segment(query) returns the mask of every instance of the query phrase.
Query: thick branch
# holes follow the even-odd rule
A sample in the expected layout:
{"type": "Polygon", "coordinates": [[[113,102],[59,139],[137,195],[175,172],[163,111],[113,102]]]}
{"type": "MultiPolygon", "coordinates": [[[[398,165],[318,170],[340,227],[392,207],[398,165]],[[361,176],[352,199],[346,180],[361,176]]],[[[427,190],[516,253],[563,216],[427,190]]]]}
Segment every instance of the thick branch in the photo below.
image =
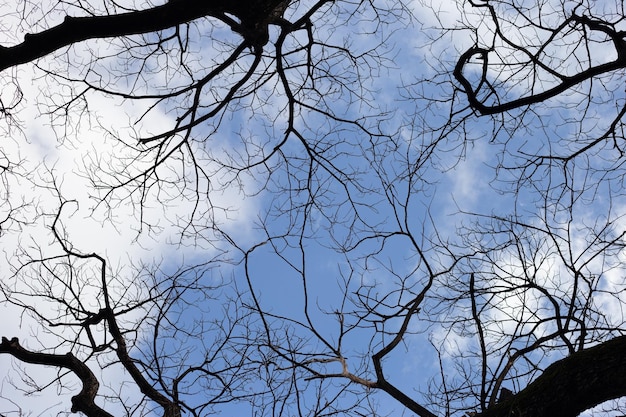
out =
{"type": "Polygon", "coordinates": [[[40,353],[27,350],[20,345],[17,338],[8,339],[3,336],[0,345],[0,353],[7,353],[19,360],[26,363],[62,367],[70,370],[82,381],[82,388],[80,392],[72,398],[72,412],[81,412],[90,417],[113,417],[113,416],[95,404],[94,400],[99,387],[99,382],[91,370],[82,362],[71,353],[63,355],[40,353]]]}
{"type": "Polygon", "coordinates": [[[181,417],[182,413],[179,405],[165,396],[149,383],[128,353],[128,349],[124,338],[113,313],[110,309],[107,318],[110,332],[117,345],[115,350],[118,358],[124,367],[133,379],[139,388],[141,392],[160,405],[164,411],[163,417],[181,417]]]}
{"type": "Polygon", "coordinates": [[[563,81],[553,87],[541,92],[522,97],[506,102],[501,102],[491,105],[485,104],[478,97],[479,89],[475,89],[463,73],[465,66],[469,62],[471,58],[478,56],[482,62],[482,76],[480,85],[483,85],[486,80],[488,64],[488,50],[483,48],[473,47],[460,56],[453,72],[454,76],[461,85],[465,93],[472,108],[476,110],[483,115],[487,115],[498,114],[518,108],[542,102],[554,97],[577,85],[597,76],[624,68],[626,67],[626,57],[621,57],[613,61],[591,67],[572,76],[567,77],[563,77],[563,81]]]}
{"type": "Polygon", "coordinates": [[[523,390],[509,399],[490,408],[480,415],[480,417],[527,417],[552,416],[573,417],[603,402],[621,397],[626,395],[626,336],[621,336],[604,343],[575,353],[551,365],[534,381],[523,390]]]}
{"type": "Polygon", "coordinates": [[[0,47],[0,71],[18,65],[33,61],[63,47],[89,39],[118,37],[159,31],[203,17],[208,16],[218,17],[225,12],[230,12],[232,8],[226,0],[184,1],[180,0],[172,0],[164,5],[143,10],[120,14],[104,16],[76,17],[67,16],[63,23],[39,33],[35,34],[26,34],[22,43],[11,47],[0,47]]]}
{"type": "MultiPolygon", "coordinates": [[[[614,61],[604,63],[595,66],[591,65],[585,70],[571,76],[561,75],[547,65],[542,63],[538,56],[530,53],[527,49],[508,40],[499,27],[498,20],[493,6],[486,3],[476,7],[488,7],[498,36],[509,46],[523,53],[529,57],[531,65],[536,66],[558,77],[561,81],[557,85],[546,90],[506,102],[497,102],[490,106],[477,97],[480,92],[480,86],[487,84],[488,55],[490,50],[478,47],[471,48],[461,55],[453,71],[453,75],[462,86],[467,96],[471,107],[484,115],[496,114],[545,101],[562,93],[579,84],[598,76],[614,71],[626,68],[626,49],[625,32],[615,30],[612,25],[604,21],[574,14],[563,22],[554,32],[553,36],[571,23],[581,25],[584,33],[588,30],[601,32],[611,38],[617,57],[614,61]],[[464,75],[463,70],[472,57],[478,57],[482,62],[482,73],[479,87],[474,88],[464,75]]],[[[551,37],[549,42],[543,45],[542,50],[554,39],[551,37]]]]}

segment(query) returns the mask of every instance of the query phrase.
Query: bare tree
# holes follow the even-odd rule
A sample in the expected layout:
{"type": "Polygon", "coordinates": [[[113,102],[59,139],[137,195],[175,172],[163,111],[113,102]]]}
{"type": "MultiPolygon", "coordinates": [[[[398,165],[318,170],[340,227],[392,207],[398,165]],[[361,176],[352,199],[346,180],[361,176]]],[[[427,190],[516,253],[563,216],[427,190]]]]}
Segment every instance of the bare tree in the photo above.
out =
{"type": "Polygon", "coordinates": [[[280,342],[300,346],[288,327],[277,321],[270,327],[256,300],[238,279],[255,249],[299,235],[310,225],[300,209],[322,204],[330,219],[368,193],[371,187],[360,183],[367,173],[367,160],[351,167],[341,159],[362,152],[362,144],[386,140],[379,127],[389,117],[383,107],[369,104],[374,82],[368,77],[386,69],[384,25],[407,17],[403,4],[388,4],[382,10],[371,4],[356,2],[250,2],[239,4],[203,4],[181,0],[155,5],[24,2],[4,14],[7,44],[2,49],[1,66],[15,87],[17,101],[3,107],[7,132],[18,135],[30,127],[20,123],[19,110],[37,105],[64,149],[92,147],[92,151],[82,153],[82,171],[71,173],[90,181],[89,197],[95,202],[88,215],[116,229],[135,228],[137,245],[145,234],[156,241],[171,238],[181,249],[192,245],[204,260],[176,265],[134,259],[127,267],[112,267],[105,254],[83,249],[65,225],[84,202],[70,200],[59,167],[45,160],[40,174],[32,174],[39,190],[55,199],[51,204],[39,202],[31,226],[39,225],[53,234],[50,243],[16,241],[16,250],[6,256],[13,273],[3,284],[3,300],[27,314],[46,337],[3,339],[2,350],[20,362],[57,367],[59,374],[51,380],[34,381],[28,372],[19,373],[32,394],[54,384],[62,393],[71,390],[74,375],[84,388],[73,393],[72,410],[91,415],[150,413],[155,408],[165,415],[209,415],[218,404],[238,402],[249,404],[246,412],[284,414],[292,411],[334,414],[371,407],[366,396],[354,396],[343,405],[335,402],[351,389],[322,381],[291,378],[292,362],[284,369],[272,338],[279,331],[280,342]],[[295,216],[295,222],[266,229],[269,235],[254,243],[235,239],[224,225],[234,209],[219,204],[219,195],[234,189],[251,199],[277,193],[271,216],[295,216]],[[97,100],[108,100],[109,106],[128,105],[140,108],[124,127],[109,125],[97,100]],[[22,66],[32,70],[43,87],[35,103],[24,97],[21,74],[10,72],[22,66]],[[351,46],[346,39],[325,32],[356,23],[369,42],[351,46]],[[343,199],[330,202],[328,188],[340,184],[343,199]],[[122,385],[107,384],[106,372],[121,374],[122,385]],[[136,222],[123,223],[118,216],[129,208],[136,222]],[[99,135],[93,143],[86,145],[85,131],[99,135]],[[314,393],[303,397],[301,384],[314,393]],[[228,118],[242,121],[235,130],[228,118]],[[177,232],[163,237],[170,226],[177,232]],[[183,205],[183,212],[167,209],[183,205]],[[15,35],[23,29],[23,41],[15,35]]]}
{"type": "MultiPolygon", "coordinates": [[[[459,54],[453,66],[454,94],[460,94],[448,123],[464,125],[475,116],[490,121],[491,131],[487,133],[499,156],[492,180],[501,193],[511,195],[508,212],[497,209],[489,213],[473,214],[474,222],[461,230],[463,246],[473,246],[476,251],[445,286],[441,296],[454,334],[463,338],[472,333],[473,350],[458,357],[455,368],[465,370],[463,381],[450,378],[438,388],[441,399],[474,398],[479,415],[577,415],[599,404],[625,396],[620,347],[623,342],[622,254],[624,246],[622,165],[624,98],[620,86],[623,69],[623,6],[617,2],[538,2],[532,5],[514,1],[478,2],[468,6],[476,19],[468,18],[464,27],[474,44],[459,54]]],[[[620,409],[619,402],[603,406],[605,410],[620,409]]]]}
{"type": "Polygon", "coordinates": [[[13,236],[27,235],[16,226],[44,225],[51,242],[18,240],[6,259],[12,270],[2,282],[3,302],[18,308],[38,325],[36,336],[4,336],[0,351],[15,358],[14,366],[32,393],[52,385],[67,393],[76,377],[81,382],[66,410],[92,415],[209,415],[225,404],[253,415],[372,415],[379,411],[381,398],[393,397],[401,407],[422,417],[471,413],[483,415],[577,415],[605,401],[625,397],[623,287],[624,216],[621,73],[624,66],[623,11],[619,4],[483,2],[459,3],[461,18],[451,27],[421,28],[433,58],[406,91],[415,114],[396,109],[377,93],[393,87],[393,39],[412,15],[403,2],[291,1],[200,2],[173,0],[163,4],[23,2],[3,14],[7,44],[0,49],[0,68],[15,93],[1,104],[7,133],[29,132],[18,115],[33,106],[23,81],[37,79],[43,87],[36,103],[64,152],[89,144],[77,176],[89,181],[90,216],[120,230],[132,226],[137,246],[148,238],[188,256],[175,262],[137,259],[115,268],[104,253],[83,249],[68,224],[78,207],[57,168],[44,161],[42,174],[27,177],[54,202],[30,202],[5,196],[13,236]],[[477,212],[458,199],[453,222],[435,187],[480,144],[497,157],[485,180],[503,199],[489,212],[477,212]],[[244,234],[228,221],[238,211],[220,197],[229,192],[254,203],[254,220],[244,234]],[[51,380],[34,380],[21,364],[52,366],[57,372],[51,380]],[[127,123],[111,124],[100,106],[128,106],[127,123]],[[398,376],[398,361],[424,373],[409,384],[398,376]],[[457,52],[447,44],[459,32],[474,45],[457,52]],[[107,382],[112,373],[122,382],[107,382]]]}

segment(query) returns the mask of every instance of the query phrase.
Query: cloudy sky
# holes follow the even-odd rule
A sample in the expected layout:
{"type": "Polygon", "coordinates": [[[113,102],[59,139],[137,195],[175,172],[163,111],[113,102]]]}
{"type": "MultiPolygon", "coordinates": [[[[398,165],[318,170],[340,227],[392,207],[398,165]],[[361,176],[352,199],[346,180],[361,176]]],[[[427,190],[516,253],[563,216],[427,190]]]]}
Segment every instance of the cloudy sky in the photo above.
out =
{"type": "MultiPolygon", "coordinates": [[[[375,20],[370,8],[343,21],[354,5],[340,3],[323,12],[315,35],[328,45],[349,45],[359,58],[351,62],[339,48],[319,49],[326,68],[338,78],[298,92],[311,106],[329,110],[337,119],[358,120],[364,128],[339,121],[301,105],[293,125],[303,137],[292,136],[274,153],[289,122],[284,91],[277,77],[258,77],[255,94],[242,94],[228,108],[194,130],[187,147],[179,135],[160,148],[151,142],[140,146],[137,140],[172,129],[192,95],[159,101],[130,99],[85,88],[73,79],[86,79],[92,86],[141,95],[184,85],[227,57],[237,36],[208,20],[189,27],[188,67],[165,60],[176,56],[158,53],[143,60],[145,52],[131,42],[101,40],[85,42],[2,74],[2,103],[17,103],[13,118],[1,119],[3,157],[15,164],[14,172],[3,177],[3,214],[15,210],[15,221],[3,224],[2,248],[6,261],[0,270],[5,288],[32,292],[59,285],[28,260],[62,255],[62,248],[50,231],[55,220],[62,238],[78,254],[96,253],[106,258],[112,286],[123,300],[141,296],[146,286],[172,275],[184,280],[196,273],[213,293],[185,295],[187,304],[168,313],[184,327],[207,325],[207,334],[167,337],[160,347],[170,352],[193,347],[187,356],[172,354],[171,360],[192,363],[214,347],[205,341],[219,332],[210,325],[240,303],[251,303],[250,284],[261,307],[272,314],[279,329],[291,321],[294,340],[308,340],[310,352],[338,342],[340,313],[353,311],[345,293],[370,289],[373,298],[389,293],[388,313],[421,291],[429,268],[445,269],[451,257],[435,247],[446,242],[452,248],[490,245],[507,238],[502,228],[487,237],[468,232],[479,217],[465,213],[518,217],[537,230],[523,244],[500,251],[492,271],[479,259],[467,264],[495,280],[531,274],[556,293],[570,284],[558,248],[563,244],[576,264],[603,273],[599,288],[608,290],[594,300],[617,327],[623,319],[620,299],[610,295],[622,287],[618,266],[626,259],[617,251],[609,261],[593,256],[603,244],[587,237],[605,223],[615,226],[606,236],[620,233],[624,206],[620,178],[604,175],[620,163],[609,145],[599,148],[567,171],[541,166],[529,177],[553,199],[562,183],[584,185],[575,202],[569,220],[558,209],[542,220],[546,194],[530,186],[515,194],[508,193],[512,178],[528,171],[512,168],[529,152],[577,149],[569,134],[584,132],[581,143],[602,135],[615,117],[617,95],[606,101],[612,84],[584,86],[529,114],[520,114],[502,124],[464,112],[452,117],[459,125],[446,124],[450,117],[451,69],[455,58],[478,39],[488,45],[494,30],[480,20],[482,11],[452,2],[434,5],[407,3],[412,19],[392,1],[379,7],[396,11],[375,20]],[[600,104],[585,107],[585,118],[578,118],[589,90],[600,104]],[[147,179],[140,175],[171,150],[171,154],[147,179]],[[303,142],[313,146],[319,158],[312,163],[303,142]],[[439,31],[477,24],[477,35],[468,30],[439,31]],[[367,135],[365,129],[380,129],[389,136],[367,135]],[[426,250],[427,265],[419,258],[417,249],[426,250]],[[559,238],[546,244],[547,229],[559,238]],[[236,289],[248,292],[245,300],[236,298],[236,289]],[[374,45],[385,55],[366,54],[374,45]]],[[[454,294],[452,279],[424,306],[432,311],[411,323],[411,333],[384,364],[388,379],[421,402],[432,378],[439,383],[440,363],[453,386],[462,377],[454,366],[475,367],[474,357],[454,362],[460,352],[478,352],[477,338],[450,331],[469,306],[460,302],[457,309],[437,309],[439,301],[454,294]]],[[[19,380],[23,367],[40,384],[54,381],[57,371],[24,366],[1,355],[0,414],[51,415],[66,409],[72,390],[52,386],[26,397],[19,395],[10,384],[19,380]]],[[[71,344],[58,342],[63,330],[49,332],[16,306],[1,304],[0,334],[18,338],[30,349],[71,350],[71,344]]],[[[1,20],[7,46],[21,41],[25,32],[38,31],[61,21],[64,5],[38,7],[13,0],[27,10],[24,20],[16,19],[15,4],[5,4],[1,20]]],[[[525,299],[515,294],[495,299],[485,310],[494,331],[515,332],[520,318],[534,324],[530,311],[544,311],[549,302],[539,296],[525,299]]],[[[388,341],[367,326],[356,326],[345,338],[343,348],[351,370],[372,378],[371,363],[362,368],[361,358],[388,341]]],[[[80,302],[95,312],[102,307],[97,264],[75,263],[80,302]]],[[[201,105],[209,113],[253,60],[250,53],[202,92],[201,105]]],[[[106,389],[131,399],[138,394],[117,366],[103,370],[106,389]]],[[[577,49],[557,48],[544,52],[555,62],[576,67],[577,49]]],[[[372,396],[384,413],[408,413],[382,392],[372,396]]],[[[56,302],[19,296],[15,299],[35,303],[41,315],[55,316],[56,302]]],[[[138,354],[148,352],[152,334],[149,327],[135,336],[138,354]]],[[[609,47],[599,41],[591,60],[602,63],[614,57],[609,47]]],[[[122,319],[130,323],[157,314],[147,307],[128,312],[122,319]]],[[[498,85],[511,96],[525,92],[527,77],[518,82],[498,85]]],[[[220,407],[224,415],[248,415],[247,405],[220,407]]],[[[87,362],[94,366],[111,362],[104,354],[87,362]]],[[[301,403],[311,407],[315,392],[308,389],[301,403]]],[[[295,65],[289,74],[296,83],[304,70],[295,65]]],[[[296,15],[308,5],[302,1],[287,12],[296,15]]],[[[67,278],[61,258],[52,270],[67,278]]],[[[555,40],[556,46],[568,44],[574,33],[555,40]]],[[[306,56],[296,51],[287,61],[305,60],[306,56]]],[[[478,64],[467,68],[468,79],[479,69],[478,64]]],[[[537,336],[553,330],[548,326],[534,330],[537,336]]],[[[510,32],[515,40],[534,34],[510,32]]],[[[506,79],[507,69],[489,75],[506,79]]],[[[555,80],[541,77],[546,89],[555,80]]],[[[342,380],[327,388],[336,392],[342,380]]],[[[261,64],[273,69],[272,59],[261,64]]],[[[333,364],[319,368],[333,372],[333,364]]]]}

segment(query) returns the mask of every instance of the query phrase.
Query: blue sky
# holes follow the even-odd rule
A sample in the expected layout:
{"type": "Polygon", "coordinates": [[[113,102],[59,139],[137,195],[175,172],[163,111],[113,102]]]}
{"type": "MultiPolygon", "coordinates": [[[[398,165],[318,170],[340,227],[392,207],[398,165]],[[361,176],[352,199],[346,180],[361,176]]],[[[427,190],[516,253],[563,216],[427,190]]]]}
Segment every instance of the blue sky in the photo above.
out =
{"type": "MultiPolygon", "coordinates": [[[[353,124],[334,121],[322,114],[299,108],[295,125],[321,159],[309,165],[310,157],[295,134],[265,163],[243,173],[231,168],[272,153],[287,122],[284,96],[274,93],[279,83],[275,78],[254,95],[241,98],[219,118],[194,131],[193,154],[206,172],[197,179],[208,192],[196,200],[189,152],[176,156],[157,170],[162,182],[146,190],[144,211],[137,210],[141,195],[118,189],[105,204],[95,204],[106,190],[95,192],[84,173],[94,168],[98,179],[108,180],[107,169],[129,174],[148,166],[151,157],[129,147],[138,137],[160,133],[173,125],[180,102],[166,99],[143,117],[151,102],[135,102],[88,92],[90,119],[70,111],[70,131],[38,114],[72,83],[43,76],[43,72],[28,64],[15,72],[25,96],[18,115],[24,132],[2,128],[20,138],[4,145],[6,154],[25,157],[24,172],[35,170],[36,182],[51,185],[53,179],[64,197],[78,200],[64,208],[61,222],[74,248],[84,253],[97,252],[107,257],[116,290],[128,298],[162,288],[159,280],[175,276],[186,284],[197,278],[211,291],[188,290],[166,317],[181,328],[162,324],[163,348],[169,365],[190,364],[211,357],[216,368],[236,359],[238,351],[216,352],[220,324],[233,318],[236,306],[252,302],[247,286],[250,281],[264,311],[287,319],[270,318],[277,336],[287,335],[294,343],[307,340],[304,351],[327,354],[330,346],[337,347],[341,313],[345,313],[344,325],[356,324],[348,313],[357,309],[355,292],[385,298],[384,314],[395,311],[423,288],[429,266],[441,271],[451,260],[437,245],[466,250],[477,242],[510,238],[505,232],[485,237],[469,234],[464,242],[458,233],[478,219],[464,212],[509,216],[516,212],[524,222],[546,229],[536,217],[542,194],[530,187],[513,196],[503,192],[520,171],[503,169],[519,163],[524,152],[551,147],[576,147],[582,140],[569,140],[573,132],[583,131],[590,139],[603,133],[615,112],[614,102],[594,105],[577,125],[586,86],[553,102],[563,110],[539,106],[526,114],[512,112],[499,130],[497,123],[463,112],[453,118],[461,123],[452,130],[428,130],[448,121],[449,103],[431,100],[451,95],[449,65],[473,40],[468,31],[450,31],[433,43],[431,25],[453,26],[462,18],[456,5],[439,5],[435,16],[430,8],[411,3],[416,20],[398,22],[395,14],[381,17],[390,25],[378,26],[371,11],[336,25],[332,11],[327,12],[328,26],[315,28],[322,39],[342,46],[347,38],[355,55],[383,40],[386,68],[379,70],[375,61],[365,55],[354,63],[341,55],[329,56],[326,69],[343,78],[344,86],[319,79],[316,93],[309,89],[301,94],[309,103],[325,105],[339,118],[358,120],[371,131],[380,128],[390,136],[369,136],[353,124]],[[415,238],[430,265],[422,263],[410,239],[415,238]],[[425,159],[441,132],[447,133],[425,159]],[[270,233],[273,242],[256,247],[270,233]],[[254,247],[246,264],[242,255],[254,247]],[[361,102],[350,90],[364,94],[361,102]]],[[[431,378],[439,380],[438,347],[448,384],[467,381],[454,365],[476,372],[477,358],[456,356],[465,350],[476,353],[477,339],[460,328],[469,308],[466,300],[448,308],[442,300],[455,292],[443,287],[424,303],[402,345],[384,362],[387,379],[420,402],[431,378]]],[[[101,41],[77,46],[69,51],[70,75],[137,92],[157,90],[198,76],[206,62],[217,62],[227,55],[228,46],[212,44],[203,36],[228,39],[228,33],[207,23],[192,29],[190,72],[146,71],[146,78],[126,76],[139,65],[116,66],[121,43],[101,41]],[[108,56],[95,66],[87,67],[89,46],[108,56]]],[[[613,177],[582,193],[571,220],[556,209],[551,227],[564,235],[574,234],[573,256],[602,245],[585,238],[605,218],[614,219],[618,234],[624,205],[620,177],[613,177]]],[[[23,213],[35,222],[18,233],[2,235],[4,251],[12,266],[27,258],[60,253],[47,231],[60,200],[52,188],[34,187],[22,177],[11,177],[9,190],[21,190],[10,198],[19,201],[23,194],[36,201],[39,209],[23,213]],[[27,250],[16,258],[15,251],[19,245],[27,250]]],[[[374,333],[374,324],[363,322],[344,338],[342,348],[350,370],[365,378],[373,378],[369,354],[390,339],[374,333]]],[[[608,142],[603,148],[568,165],[577,183],[595,180],[621,162],[608,142]],[[588,166],[603,169],[589,173],[588,166]]],[[[537,272],[556,292],[567,280],[564,267],[538,233],[538,241],[522,247],[530,256],[545,256],[546,261],[537,272]]],[[[19,336],[30,348],[42,348],[53,338],[26,317],[18,323],[2,323],[0,333],[19,336]]],[[[462,268],[475,267],[494,279],[518,275],[526,260],[513,250],[497,251],[499,270],[493,271],[478,259],[462,268]]],[[[128,322],[148,318],[137,337],[137,354],[150,355],[153,322],[160,318],[149,305],[125,315],[128,322]]],[[[501,309],[484,307],[494,327],[512,325],[508,315],[519,318],[529,314],[514,296],[499,300],[501,309]]],[[[621,288],[622,254],[616,254],[611,268],[594,258],[589,260],[589,271],[604,270],[608,289],[621,288]]],[[[543,166],[535,172],[536,183],[558,194],[564,171],[543,166]]],[[[234,66],[231,75],[215,83],[201,98],[209,110],[242,70],[234,66]]],[[[104,370],[110,389],[136,399],[118,366],[104,370]]],[[[371,399],[379,403],[381,414],[410,415],[384,393],[372,392],[371,399]]],[[[49,415],[48,404],[58,393],[49,388],[28,404],[34,415],[49,415]]],[[[301,379],[302,406],[315,408],[316,383],[301,379]]],[[[224,415],[248,415],[248,405],[217,405],[224,415]]],[[[98,288],[86,286],[80,298],[98,309],[98,288]]],[[[596,98],[612,92],[618,79],[590,87],[596,98]]],[[[335,379],[325,385],[327,399],[343,389],[346,379],[335,379]]],[[[621,304],[608,293],[596,298],[612,314],[621,304]]],[[[7,382],[19,374],[10,370],[0,389],[5,398],[15,395],[7,382]]],[[[61,71],[58,56],[40,61],[40,67],[61,71]]],[[[316,364],[317,369],[338,373],[339,363],[316,364]]],[[[463,289],[468,276],[461,274],[450,278],[463,289]]],[[[67,389],[53,403],[63,410],[67,389]]],[[[16,409],[8,400],[0,403],[0,411],[16,409]]],[[[505,85],[512,94],[523,90],[523,85],[505,85]]],[[[95,279],[88,267],[80,279],[95,279]]],[[[0,356],[1,369],[14,361],[0,356]]],[[[261,350],[250,352],[250,359],[259,360],[261,350]]],[[[336,402],[340,405],[354,400],[347,395],[336,402]]],[[[288,374],[273,371],[289,385],[288,374]]],[[[364,388],[352,386],[360,396],[369,392],[364,388]]],[[[205,389],[204,394],[220,391],[215,385],[205,389]]],[[[542,309],[547,301],[538,297],[534,301],[542,309]]],[[[11,267],[0,271],[13,280],[11,267]]],[[[296,81],[303,69],[290,71],[296,81]]],[[[480,34],[488,40],[489,30],[482,27],[480,34]]],[[[396,319],[386,325],[393,329],[400,325],[396,319]]],[[[156,67],[163,54],[148,62],[156,67]]],[[[454,106],[463,107],[462,94],[454,106]]],[[[258,316],[250,324],[261,326],[258,316]]]]}

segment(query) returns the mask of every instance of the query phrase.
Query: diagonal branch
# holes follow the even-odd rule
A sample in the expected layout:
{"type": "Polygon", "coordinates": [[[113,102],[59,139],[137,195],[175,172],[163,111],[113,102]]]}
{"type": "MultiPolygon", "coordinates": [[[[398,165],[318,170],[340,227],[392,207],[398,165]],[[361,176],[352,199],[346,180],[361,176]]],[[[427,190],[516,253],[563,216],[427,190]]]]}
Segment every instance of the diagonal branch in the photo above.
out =
{"type": "Polygon", "coordinates": [[[384,391],[415,413],[421,417],[438,417],[420,404],[398,389],[385,378],[382,367],[382,359],[394,349],[400,343],[406,332],[412,316],[419,312],[419,307],[432,283],[432,280],[415,299],[411,301],[407,307],[407,312],[400,329],[390,343],[377,352],[372,356],[377,378],[376,384],[373,386],[384,391]]]}
{"type": "Polygon", "coordinates": [[[108,290],[106,271],[107,271],[106,260],[101,256],[95,253],[85,254],[72,250],[61,236],[58,228],[58,224],[63,207],[71,201],[64,201],[56,216],[52,226],[52,230],[55,237],[60,244],[67,255],[76,257],[82,259],[89,259],[96,260],[100,265],[100,274],[105,307],[101,312],[109,327],[109,331],[116,345],[115,350],[117,357],[122,365],[130,375],[137,385],[142,393],[162,407],[164,411],[163,417],[181,417],[181,408],[176,402],[169,399],[155,388],[150,383],[142,373],[129,353],[127,345],[122,330],[119,326],[113,309],[108,290]]]}
{"type": "Polygon", "coordinates": [[[63,355],[42,353],[29,351],[20,345],[18,338],[7,339],[3,336],[0,345],[0,353],[7,353],[19,360],[26,363],[53,366],[65,368],[70,370],[82,381],[82,389],[78,394],[72,397],[72,413],[81,412],[90,417],[114,417],[103,409],[95,404],[94,400],[99,387],[99,382],[91,370],[81,361],[71,353],[63,355]]]}
{"type": "Polygon", "coordinates": [[[456,79],[461,85],[471,107],[483,115],[487,115],[498,114],[518,108],[539,103],[545,101],[558,95],[575,86],[595,77],[614,71],[622,69],[626,67],[626,56],[617,59],[613,61],[593,66],[572,76],[564,77],[563,81],[553,87],[543,91],[509,101],[490,105],[483,102],[478,96],[479,92],[470,82],[463,73],[465,66],[469,63],[472,58],[479,57],[482,62],[482,71],[481,86],[486,80],[487,69],[489,65],[487,57],[489,50],[479,47],[472,47],[460,56],[454,69],[453,74],[456,79]]]}
{"type": "Polygon", "coordinates": [[[603,402],[626,396],[626,336],[620,336],[590,348],[575,353],[551,365],[534,381],[524,389],[507,400],[499,403],[481,413],[479,417],[538,416],[552,416],[573,417],[603,402]]]}
{"type": "Polygon", "coordinates": [[[0,46],[0,71],[18,65],[33,61],[66,46],[89,39],[118,37],[153,32],[173,27],[202,17],[211,16],[219,18],[226,12],[232,12],[228,2],[223,0],[189,1],[173,0],[164,5],[142,10],[105,16],[72,17],[67,15],[62,23],[37,34],[26,34],[22,43],[9,47],[0,46]]]}
{"type": "Polygon", "coordinates": [[[480,86],[487,84],[487,75],[489,64],[488,57],[493,48],[488,49],[475,46],[469,49],[460,56],[453,70],[453,75],[460,84],[468,98],[470,106],[481,114],[486,115],[498,114],[522,107],[540,103],[556,96],[582,83],[599,76],[626,68],[626,32],[618,31],[608,22],[578,15],[574,13],[553,31],[553,36],[541,47],[540,52],[553,40],[556,33],[572,24],[579,25],[584,34],[587,30],[602,33],[610,38],[617,56],[613,61],[594,65],[590,62],[588,67],[571,76],[561,75],[540,60],[537,54],[532,54],[524,47],[509,40],[500,28],[496,14],[493,7],[487,3],[479,5],[471,3],[477,7],[487,7],[490,11],[492,21],[495,26],[495,31],[499,39],[515,50],[527,56],[529,60],[527,64],[537,67],[559,78],[559,82],[554,86],[542,91],[503,102],[498,101],[493,104],[488,104],[479,98],[480,86]],[[462,72],[473,57],[481,61],[481,76],[478,88],[474,87],[462,72]]]}

